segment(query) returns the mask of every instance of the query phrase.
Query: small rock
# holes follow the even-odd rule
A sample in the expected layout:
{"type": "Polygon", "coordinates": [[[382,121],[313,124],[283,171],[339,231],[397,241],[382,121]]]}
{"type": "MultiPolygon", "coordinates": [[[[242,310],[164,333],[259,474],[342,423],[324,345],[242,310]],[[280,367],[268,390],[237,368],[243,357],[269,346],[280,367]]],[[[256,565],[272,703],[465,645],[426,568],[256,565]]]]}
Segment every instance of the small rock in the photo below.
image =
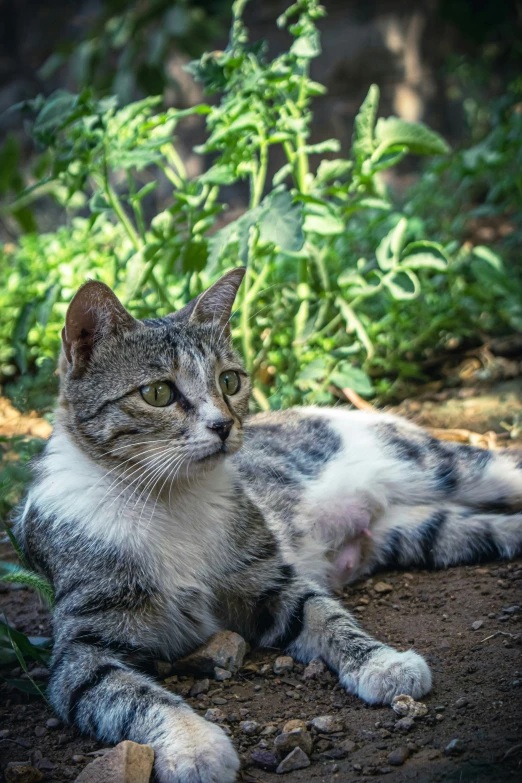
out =
{"type": "Polygon", "coordinates": [[[241,668],[247,649],[246,641],[238,634],[230,631],[222,631],[215,634],[205,645],[189,655],[177,661],[174,667],[175,671],[194,673],[213,674],[216,667],[235,673],[241,668]]]}
{"type": "Polygon", "coordinates": [[[275,725],[268,725],[263,728],[261,732],[261,736],[271,736],[277,733],[278,729],[275,725]]]}
{"type": "Polygon", "coordinates": [[[428,712],[427,706],[423,703],[415,701],[412,697],[406,694],[399,694],[394,697],[391,704],[392,708],[398,715],[412,717],[412,718],[419,717],[424,717],[428,712]]]}
{"type": "Polygon", "coordinates": [[[35,736],[39,738],[44,737],[47,733],[47,728],[43,726],[36,726],[34,730],[35,736]]]}
{"type": "Polygon", "coordinates": [[[393,586],[388,583],[381,581],[376,583],[373,589],[374,589],[376,593],[382,594],[388,593],[394,590],[393,586]]]}
{"type": "Polygon", "coordinates": [[[283,774],[291,771],[308,767],[311,763],[307,755],[297,746],[286,758],[281,761],[276,770],[276,774],[283,774]]]}
{"type": "Polygon", "coordinates": [[[197,696],[201,694],[206,694],[209,690],[210,686],[210,682],[208,678],[195,682],[191,688],[189,694],[192,697],[197,696]]]}
{"type": "Polygon", "coordinates": [[[502,612],[506,613],[507,614],[514,614],[520,611],[520,606],[516,605],[513,606],[502,608],[502,612]]]}
{"type": "Polygon", "coordinates": [[[252,736],[259,733],[261,726],[255,721],[248,720],[250,721],[244,721],[239,724],[240,728],[243,733],[247,735],[252,736]]]}
{"type": "Polygon", "coordinates": [[[22,763],[13,762],[9,763],[4,771],[4,775],[6,783],[36,783],[44,777],[42,772],[27,763],[21,762],[22,763]]]}
{"type": "Polygon", "coordinates": [[[153,664],[156,672],[159,678],[163,680],[171,674],[173,668],[171,663],[167,661],[159,660],[154,660],[153,664]]]}
{"type": "Polygon", "coordinates": [[[307,729],[307,725],[304,720],[298,719],[291,719],[284,724],[282,729],[282,733],[289,733],[297,729],[302,729],[306,731],[307,729]]]}
{"type": "Polygon", "coordinates": [[[266,663],[260,666],[259,673],[262,675],[266,675],[272,672],[272,668],[270,664],[266,663]]]}
{"type": "Polygon", "coordinates": [[[211,699],[213,703],[220,706],[225,705],[227,704],[227,700],[224,698],[219,696],[215,696],[211,699]]]}
{"type": "Polygon", "coordinates": [[[294,665],[294,661],[292,657],[288,656],[280,656],[276,658],[274,663],[273,670],[274,674],[279,675],[284,675],[290,673],[292,670],[294,665]]]}
{"type": "Polygon", "coordinates": [[[46,727],[52,729],[59,728],[62,724],[62,723],[58,718],[52,717],[46,721],[46,727]]]}
{"type": "Polygon", "coordinates": [[[478,621],[474,621],[471,625],[471,629],[475,631],[479,630],[482,626],[483,626],[484,622],[483,620],[476,620],[478,621]]]}
{"type": "Polygon", "coordinates": [[[394,728],[399,731],[401,731],[405,733],[409,732],[412,728],[414,724],[414,719],[408,716],[402,718],[395,723],[394,728]]]}
{"type": "Polygon", "coordinates": [[[10,736],[10,730],[8,729],[2,729],[4,730],[0,730],[0,739],[4,739],[10,736]]]}
{"type": "MultiPolygon", "coordinates": [[[[40,666],[42,667],[36,667],[29,672],[30,677],[34,680],[41,681],[41,680],[46,681],[49,679],[49,671],[46,667],[40,666]]],[[[28,678],[28,675],[22,675],[23,679],[28,678]]]]}
{"type": "Polygon", "coordinates": [[[38,769],[43,770],[52,770],[56,768],[56,765],[48,759],[46,758],[42,758],[38,763],[38,769]]]}
{"type": "Polygon", "coordinates": [[[263,749],[257,749],[252,752],[250,757],[253,764],[257,767],[267,771],[274,771],[278,765],[279,761],[273,752],[263,749]]]}
{"type": "Polygon", "coordinates": [[[340,718],[330,715],[316,717],[312,721],[312,727],[318,732],[327,734],[339,732],[344,730],[344,726],[340,718]]]}
{"type": "Polygon", "coordinates": [[[356,743],[351,740],[347,739],[328,749],[321,753],[321,757],[329,759],[340,760],[345,758],[357,748],[356,743]]]}
{"type": "Polygon", "coordinates": [[[405,763],[410,754],[410,750],[406,747],[402,746],[391,752],[388,756],[388,763],[393,766],[400,766],[405,763]]]}
{"type": "Polygon", "coordinates": [[[458,755],[462,753],[465,749],[465,742],[460,739],[452,739],[449,744],[445,747],[444,752],[449,755],[458,755]]]}
{"type": "Polygon", "coordinates": [[[313,744],[312,738],[309,731],[298,728],[290,732],[281,734],[274,739],[274,747],[277,754],[280,758],[287,756],[294,748],[299,747],[309,756],[312,752],[313,744]]]}
{"type": "Polygon", "coordinates": [[[154,752],[151,746],[138,744],[127,740],[120,743],[111,750],[87,765],[76,779],[76,783],[149,783],[154,759],[154,752]]]}
{"type": "Polygon", "coordinates": [[[322,675],[326,670],[326,666],[322,660],[318,658],[315,658],[307,665],[303,673],[302,677],[303,681],[307,681],[311,680],[316,679],[322,675]]]}
{"type": "Polygon", "coordinates": [[[232,676],[231,672],[227,670],[220,667],[214,667],[214,679],[218,681],[223,681],[231,678],[232,676]]]}
{"type": "Polygon", "coordinates": [[[460,709],[467,706],[469,703],[468,699],[465,697],[460,697],[455,703],[455,708],[460,709]]]}
{"type": "Polygon", "coordinates": [[[211,722],[220,723],[226,720],[226,715],[221,709],[217,708],[211,708],[206,711],[204,718],[211,722]]]}
{"type": "Polygon", "coordinates": [[[67,743],[68,739],[68,735],[63,733],[57,735],[57,739],[56,740],[58,745],[63,745],[67,743]]]}

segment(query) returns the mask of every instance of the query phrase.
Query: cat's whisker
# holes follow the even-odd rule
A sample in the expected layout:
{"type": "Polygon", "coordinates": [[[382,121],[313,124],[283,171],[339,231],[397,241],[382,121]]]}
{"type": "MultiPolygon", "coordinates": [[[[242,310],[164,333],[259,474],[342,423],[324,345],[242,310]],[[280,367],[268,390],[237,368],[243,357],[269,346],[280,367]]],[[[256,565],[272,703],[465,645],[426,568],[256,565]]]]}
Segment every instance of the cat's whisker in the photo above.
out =
{"type": "MultiPolygon", "coordinates": [[[[152,493],[161,479],[161,472],[154,481],[146,499],[143,504],[138,523],[138,529],[140,525],[143,511],[146,507],[152,493]]],[[[145,531],[147,531],[154,514],[157,502],[165,483],[169,476],[170,471],[169,469],[166,477],[159,492],[156,497],[149,519],[145,528],[145,531]]],[[[178,457],[174,456],[167,464],[165,467],[168,469],[173,465],[175,466],[182,463],[182,457],[178,457]]]]}
{"type": "MultiPolygon", "coordinates": [[[[157,463],[165,457],[165,452],[162,448],[161,453],[153,455],[150,463],[145,466],[145,470],[141,475],[139,473],[143,466],[140,466],[130,474],[124,477],[120,483],[124,483],[127,484],[130,475],[139,474],[132,482],[123,488],[119,494],[113,499],[109,506],[112,506],[126,490],[135,485],[139,486],[140,482],[145,480],[150,471],[155,467],[157,463]]],[[[119,515],[121,515],[127,504],[129,499],[128,499],[119,515]]],[[[130,497],[134,494],[136,487],[135,488],[130,497]]]]}
{"type": "MultiPolygon", "coordinates": [[[[176,461],[172,467],[170,467],[173,462],[169,463],[169,470],[159,490],[156,495],[155,501],[145,530],[147,530],[153,518],[157,503],[165,486],[165,485],[172,473],[176,469],[176,465],[179,464],[179,460],[177,464],[176,461]]],[[[171,480],[171,487],[174,480],[176,473],[173,474],[171,480]]]]}

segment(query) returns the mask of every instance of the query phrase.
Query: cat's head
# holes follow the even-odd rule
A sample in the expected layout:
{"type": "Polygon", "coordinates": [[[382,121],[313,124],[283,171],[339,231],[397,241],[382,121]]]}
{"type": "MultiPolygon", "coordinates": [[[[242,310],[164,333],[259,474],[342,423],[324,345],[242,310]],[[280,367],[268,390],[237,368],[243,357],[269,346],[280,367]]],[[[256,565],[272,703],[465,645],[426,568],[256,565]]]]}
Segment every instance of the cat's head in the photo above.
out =
{"type": "Polygon", "coordinates": [[[63,348],[60,362],[61,384],[59,420],[86,454],[107,466],[126,471],[129,482],[133,480],[132,470],[141,477],[190,478],[206,472],[228,454],[232,454],[242,445],[242,424],[247,413],[251,386],[243,365],[232,347],[229,324],[232,307],[245,270],[239,268],[231,270],[206,291],[179,311],[163,318],[142,321],[134,320],[105,283],[90,281],[81,287],[70,304],[62,334],[63,348]]]}

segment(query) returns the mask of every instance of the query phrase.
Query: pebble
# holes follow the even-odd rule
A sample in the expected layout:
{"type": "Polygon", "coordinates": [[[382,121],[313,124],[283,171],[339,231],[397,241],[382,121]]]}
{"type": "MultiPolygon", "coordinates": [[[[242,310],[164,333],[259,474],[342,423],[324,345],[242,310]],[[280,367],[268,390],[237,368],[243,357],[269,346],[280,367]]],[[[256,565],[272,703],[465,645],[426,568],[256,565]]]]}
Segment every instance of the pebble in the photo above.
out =
{"type": "Polygon", "coordinates": [[[257,749],[252,752],[250,757],[252,762],[255,766],[267,771],[275,770],[278,765],[279,761],[273,752],[263,749],[257,749]]]}
{"type": "Polygon", "coordinates": [[[388,756],[388,763],[393,766],[399,766],[403,765],[408,758],[410,754],[409,748],[402,746],[391,752],[388,756]]]}
{"type": "Polygon", "coordinates": [[[156,672],[159,678],[163,680],[171,674],[173,668],[171,663],[167,661],[159,660],[154,660],[153,664],[156,672]]]}
{"type": "Polygon", "coordinates": [[[514,614],[519,611],[520,611],[520,606],[516,605],[513,606],[502,608],[502,612],[506,613],[507,614],[514,614]]]}
{"type": "Polygon", "coordinates": [[[467,706],[469,703],[468,699],[465,697],[460,697],[455,703],[455,708],[460,709],[467,706]]]}
{"type": "Polygon", "coordinates": [[[448,745],[445,747],[444,752],[449,755],[458,755],[462,753],[465,749],[465,742],[462,740],[457,738],[450,741],[448,745]]]}
{"type": "Polygon", "coordinates": [[[28,673],[21,674],[21,679],[27,680],[30,678],[37,681],[47,681],[49,678],[49,670],[45,667],[36,667],[28,673]]]}
{"type": "Polygon", "coordinates": [[[210,682],[208,678],[198,681],[196,681],[189,691],[189,696],[194,697],[199,695],[208,693],[210,686],[210,682]]]}
{"type": "Polygon", "coordinates": [[[10,736],[10,730],[8,729],[3,729],[5,730],[0,730],[0,739],[4,739],[10,736]]]}
{"type": "Polygon", "coordinates": [[[127,740],[120,743],[102,756],[96,759],[87,765],[76,779],[76,783],[149,783],[154,759],[154,752],[151,746],[138,744],[127,740]]]}
{"type": "Polygon", "coordinates": [[[247,735],[252,736],[258,733],[261,728],[259,724],[255,721],[250,720],[248,721],[244,721],[239,724],[239,726],[242,732],[247,735]]]}
{"type": "Polygon", "coordinates": [[[414,718],[407,716],[409,717],[404,717],[397,721],[394,725],[395,730],[401,731],[405,733],[409,732],[412,728],[414,724],[414,718]]]}
{"type": "Polygon", "coordinates": [[[380,594],[385,594],[390,592],[394,589],[392,585],[388,583],[382,581],[378,581],[373,587],[374,591],[380,594]]]}
{"type": "Polygon", "coordinates": [[[482,626],[483,626],[484,622],[483,620],[477,620],[471,624],[471,629],[475,631],[479,630],[482,626]]]}
{"type": "Polygon", "coordinates": [[[215,696],[211,699],[214,704],[222,706],[227,704],[227,700],[224,698],[219,696],[215,696]]]}
{"type": "Polygon", "coordinates": [[[294,748],[298,747],[309,756],[312,753],[313,745],[312,737],[308,731],[299,728],[290,732],[281,734],[274,739],[274,748],[278,756],[282,758],[291,752],[294,748]]]}
{"type": "Polygon", "coordinates": [[[227,670],[220,667],[214,667],[214,679],[218,681],[224,681],[230,679],[232,676],[231,672],[227,670]]]}
{"type": "Polygon", "coordinates": [[[328,715],[315,717],[311,722],[313,727],[317,732],[327,734],[339,732],[344,730],[344,726],[342,720],[336,716],[328,715]]]}
{"type": "Polygon", "coordinates": [[[47,728],[54,729],[59,727],[63,724],[62,723],[58,718],[53,717],[49,719],[48,719],[45,724],[47,728]]]}
{"type": "Polygon", "coordinates": [[[42,772],[25,762],[9,762],[4,771],[4,775],[6,783],[36,783],[44,777],[42,772]]]}
{"type": "Polygon", "coordinates": [[[283,774],[291,771],[308,767],[311,763],[307,755],[298,746],[287,756],[282,760],[276,769],[276,774],[283,774]]]}
{"type": "Polygon", "coordinates": [[[313,680],[319,678],[326,670],[326,666],[322,660],[318,658],[315,658],[307,665],[303,673],[302,678],[305,681],[313,680]]]}
{"type": "Polygon", "coordinates": [[[234,674],[241,668],[247,649],[247,645],[244,639],[237,633],[230,631],[219,631],[205,645],[186,657],[178,660],[173,668],[177,671],[195,673],[214,674],[216,667],[226,670],[234,674]]]}
{"type": "Polygon", "coordinates": [[[289,733],[297,729],[307,730],[307,726],[306,722],[300,719],[292,719],[284,723],[282,730],[282,733],[289,733]]]}
{"type": "Polygon", "coordinates": [[[278,728],[274,725],[268,725],[263,728],[261,732],[261,736],[271,736],[275,734],[277,734],[278,728]]]}
{"type": "Polygon", "coordinates": [[[324,751],[320,756],[330,759],[340,760],[345,758],[357,748],[356,743],[351,740],[347,739],[324,751]]]}
{"type": "Polygon", "coordinates": [[[205,719],[215,723],[219,723],[223,722],[226,718],[226,714],[222,710],[218,708],[211,708],[206,711],[204,717],[205,719]]]}
{"type": "Polygon", "coordinates": [[[40,738],[47,735],[47,728],[44,726],[36,726],[34,730],[34,733],[36,737],[40,738]]]}
{"type": "Polygon", "coordinates": [[[404,717],[406,716],[414,718],[419,717],[424,717],[428,712],[427,706],[423,703],[415,701],[412,697],[406,694],[398,694],[393,699],[391,705],[392,709],[399,715],[404,717]]]}
{"type": "Polygon", "coordinates": [[[273,670],[274,674],[279,675],[289,674],[292,670],[294,665],[294,659],[289,656],[280,656],[276,658],[274,663],[273,670]]]}

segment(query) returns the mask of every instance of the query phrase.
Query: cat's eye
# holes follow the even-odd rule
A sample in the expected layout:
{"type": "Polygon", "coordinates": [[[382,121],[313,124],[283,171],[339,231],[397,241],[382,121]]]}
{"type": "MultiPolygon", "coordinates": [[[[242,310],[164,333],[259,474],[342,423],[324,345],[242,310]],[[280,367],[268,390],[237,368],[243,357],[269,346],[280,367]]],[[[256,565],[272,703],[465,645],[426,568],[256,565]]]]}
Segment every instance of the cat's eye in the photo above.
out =
{"type": "Polygon", "coordinates": [[[157,407],[163,407],[167,406],[173,402],[174,396],[172,387],[166,382],[159,382],[153,384],[147,385],[140,388],[141,395],[146,402],[151,405],[157,407]]]}
{"type": "Polygon", "coordinates": [[[229,370],[221,373],[219,377],[219,384],[222,391],[227,397],[235,394],[240,390],[240,377],[238,372],[229,370]]]}

